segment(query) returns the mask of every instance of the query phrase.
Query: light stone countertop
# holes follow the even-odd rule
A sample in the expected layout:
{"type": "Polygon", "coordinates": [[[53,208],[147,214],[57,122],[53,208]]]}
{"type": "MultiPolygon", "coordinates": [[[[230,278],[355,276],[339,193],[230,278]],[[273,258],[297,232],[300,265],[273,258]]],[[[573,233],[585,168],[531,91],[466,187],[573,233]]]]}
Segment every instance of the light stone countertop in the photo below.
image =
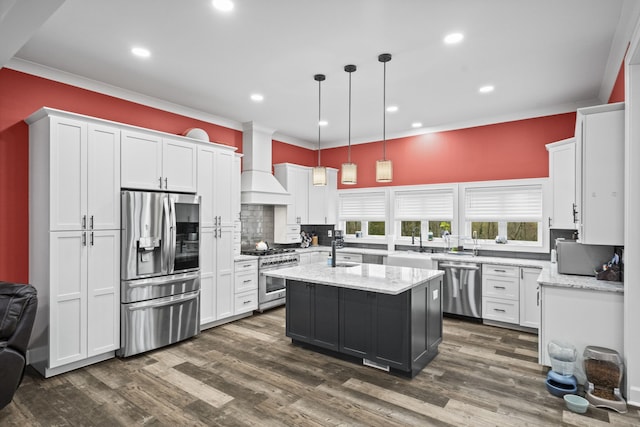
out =
{"type": "Polygon", "coordinates": [[[265,271],[264,274],[271,277],[282,278],[312,283],[394,295],[399,294],[425,282],[443,275],[443,271],[372,264],[351,264],[341,267],[332,267],[322,263],[314,263],[301,266],[265,271]]]}
{"type": "Polygon", "coordinates": [[[439,253],[430,254],[432,260],[441,261],[455,261],[486,264],[499,265],[504,265],[521,267],[544,268],[548,268],[551,263],[548,261],[520,258],[493,257],[483,256],[462,255],[439,253]]]}
{"type": "MultiPolygon", "coordinates": [[[[336,249],[339,254],[340,252],[347,253],[362,254],[375,255],[380,255],[385,256],[393,252],[392,251],[377,249],[366,248],[348,247],[344,247],[342,248],[336,249]]],[[[331,252],[331,246],[311,246],[307,248],[297,248],[294,250],[298,253],[326,252],[325,253],[331,252]]]]}
{"type": "Polygon", "coordinates": [[[557,272],[557,264],[550,264],[550,267],[543,269],[537,280],[541,286],[561,287],[608,292],[624,293],[624,286],[623,282],[615,282],[599,280],[592,276],[585,276],[561,274],[557,272]]]}

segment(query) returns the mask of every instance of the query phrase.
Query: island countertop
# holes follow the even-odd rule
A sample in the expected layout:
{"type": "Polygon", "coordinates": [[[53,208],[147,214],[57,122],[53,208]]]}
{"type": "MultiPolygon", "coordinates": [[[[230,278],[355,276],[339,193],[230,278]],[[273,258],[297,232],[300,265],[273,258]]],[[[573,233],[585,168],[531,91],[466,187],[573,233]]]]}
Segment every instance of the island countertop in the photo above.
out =
{"type": "Polygon", "coordinates": [[[321,263],[315,263],[305,265],[267,271],[263,273],[267,276],[353,289],[395,295],[402,293],[418,285],[443,275],[444,271],[373,264],[356,264],[345,266],[332,267],[321,263]]]}

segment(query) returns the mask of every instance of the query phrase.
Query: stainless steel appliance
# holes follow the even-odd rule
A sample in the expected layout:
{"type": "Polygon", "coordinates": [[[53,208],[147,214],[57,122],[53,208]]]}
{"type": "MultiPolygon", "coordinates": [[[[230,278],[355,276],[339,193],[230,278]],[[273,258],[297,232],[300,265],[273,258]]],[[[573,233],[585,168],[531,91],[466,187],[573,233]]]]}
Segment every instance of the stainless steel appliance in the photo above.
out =
{"type": "Polygon", "coordinates": [[[258,310],[261,312],[267,309],[285,304],[286,289],[285,284],[285,279],[280,278],[266,277],[263,273],[268,270],[295,266],[299,264],[300,256],[291,249],[282,249],[273,248],[266,250],[244,250],[241,254],[250,255],[258,255],[258,310]]]}
{"type": "Polygon", "coordinates": [[[121,191],[121,348],[116,352],[119,357],[126,357],[177,342],[198,334],[200,330],[200,261],[199,256],[200,196],[181,194],[132,191],[121,191]]]}
{"type": "Polygon", "coordinates": [[[603,245],[587,245],[579,243],[574,240],[556,239],[557,260],[559,273],[564,274],[595,276],[595,271],[599,269],[611,259],[614,254],[614,247],[603,245]]]}
{"type": "Polygon", "coordinates": [[[444,271],[443,294],[443,313],[451,314],[481,319],[482,315],[482,287],[481,264],[459,261],[438,261],[438,269],[444,271]]]}

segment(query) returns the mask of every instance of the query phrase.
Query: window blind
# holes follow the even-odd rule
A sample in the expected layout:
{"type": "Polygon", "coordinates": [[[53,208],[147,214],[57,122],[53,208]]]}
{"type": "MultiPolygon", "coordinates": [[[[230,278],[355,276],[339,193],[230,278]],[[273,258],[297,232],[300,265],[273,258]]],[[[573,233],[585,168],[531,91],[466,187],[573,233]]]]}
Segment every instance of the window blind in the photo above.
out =
{"type": "Polygon", "coordinates": [[[452,220],[454,215],[454,198],[453,189],[443,189],[439,190],[399,191],[395,193],[395,219],[400,220],[420,220],[424,219],[441,220],[452,220]]]}
{"type": "Polygon", "coordinates": [[[386,197],[384,192],[370,192],[359,194],[339,194],[339,216],[341,220],[373,220],[384,221],[386,213],[385,206],[386,197]]]}
{"type": "Polygon", "coordinates": [[[467,221],[495,221],[499,220],[514,221],[542,221],[542,185],[527,185],[525,186],[487,187],[467,188],[465,194],[465,217],[467,221]]]}

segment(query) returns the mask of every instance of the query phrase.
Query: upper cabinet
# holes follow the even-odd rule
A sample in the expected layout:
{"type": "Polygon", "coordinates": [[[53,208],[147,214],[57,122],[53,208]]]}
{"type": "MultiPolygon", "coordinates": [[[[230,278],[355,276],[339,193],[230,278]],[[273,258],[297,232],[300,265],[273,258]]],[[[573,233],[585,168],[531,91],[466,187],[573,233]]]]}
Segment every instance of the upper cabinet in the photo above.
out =
{"type": "Polygon", "coordinates": [[[293,200],[292,204],[286,206],[286,220],[287,224],[304,224],[308,223],[309,207],[309,198],[310,170],[308,167],[285,163],[286,164],[278,164],[274,165],[274,175],[276,178],[291,195],[293,200]]]}
{"type": "Polygon", "coordinates": [[[233,176],[237,172],[234,152],[232,147],[224,147],[212,144],[198,147],[198,193],[201,197],[201,227],[211,227],[232,226],[237,218],[236,205],[233,200],[234,182],[233,176]]]}
{"type": "Polygon", "coordinates": [[[605,245],[624,245],[624,103],[616,103],[601,106],[577,109],[575,141],[576,139],[576,182],[575,200],[577,207],[576,220],[579,241],[584,244],[605,245]]]}
{"type": "Polygon", "coordinates": [[[166,138],[154,133],[127,131],[122,131],[122,158],[121,183],[123,188],[150,190],[161,190],[190,193],[195,193],[197,186],[197,170],[196,166],[197,152],[197,145],[189,142],[170,138],[166,138]]]}
{"type": "Polygon", "coordinates": [[[327,186],[314,186],[312,182],[312,168],[288,163],[274,165],[274,175],[287,191],[291,194],[293,202],[289,205],[276,205],[274,211],[274,243],[296,243],[300,241],[300,224],[335,224],[337,213],[337,169],[327,168],[327,186]]]}
{"type": "Polygon", "coordinates": [[[556,229],[576,229],[574,214],[575,210],[575,164],[576,160],[575,153],[575,137],[545,145],[549,154],[549,174],[551,182],[552,191],[551,204],[552,202],[551,216],[549,219],[549,227],[556,229]]]}
{"type": "Polygon", "coordinates": [[[32,194],[32,197],[46,197],[49,202],[49,231],[63,231],[97,229],[118,229],[120,225],[120,204],[119,200],[120,182],[120,130],[112,127],[90,123],[65,117],[50,116],[33,124],[30,130],[31,143],[32,147],[50,153],[48,157],[38,157],[34,160],[44,159],[48,164],[32,165],[43,172],[49,170],[49,194],[32,194]]]}

